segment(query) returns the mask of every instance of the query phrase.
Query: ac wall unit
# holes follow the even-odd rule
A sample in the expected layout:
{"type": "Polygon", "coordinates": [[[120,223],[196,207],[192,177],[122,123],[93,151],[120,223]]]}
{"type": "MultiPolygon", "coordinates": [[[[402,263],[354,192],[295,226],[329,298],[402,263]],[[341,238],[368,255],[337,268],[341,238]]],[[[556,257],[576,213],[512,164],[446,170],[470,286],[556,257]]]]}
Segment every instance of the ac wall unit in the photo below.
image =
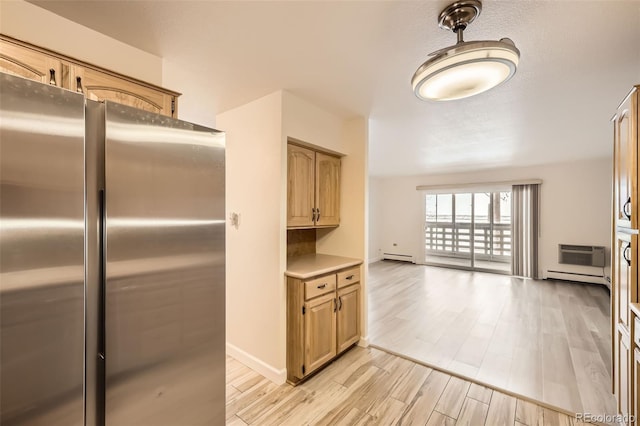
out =
{"type": "Polygon", "coordinates": [[[558,263],[563,264],[578,265],[582,266],[605,267],[605,247],[601,246],[589,246],[579,245],[559,244],[558,263]]]}

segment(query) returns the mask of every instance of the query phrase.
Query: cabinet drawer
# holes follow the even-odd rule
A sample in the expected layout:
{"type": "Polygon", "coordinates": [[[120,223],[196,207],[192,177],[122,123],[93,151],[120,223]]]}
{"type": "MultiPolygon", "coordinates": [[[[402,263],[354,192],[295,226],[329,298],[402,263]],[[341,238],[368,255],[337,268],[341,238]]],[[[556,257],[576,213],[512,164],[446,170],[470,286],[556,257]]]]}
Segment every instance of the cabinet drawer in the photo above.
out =
{"type": "Polygon", "coordinates": [[[342,288],[349,285],[356,283],[360,281],[360,268],[359,266],[337,273],[337,280],[338,288],[342,288]]]}
{"type": "Polygon", "coordinates": [[[308,280],[304,282],[305,290],[305,301],[313,298],[330,292],[334,292],[336,288],[336,274],[332,274],[326,276],[308,280]]]}

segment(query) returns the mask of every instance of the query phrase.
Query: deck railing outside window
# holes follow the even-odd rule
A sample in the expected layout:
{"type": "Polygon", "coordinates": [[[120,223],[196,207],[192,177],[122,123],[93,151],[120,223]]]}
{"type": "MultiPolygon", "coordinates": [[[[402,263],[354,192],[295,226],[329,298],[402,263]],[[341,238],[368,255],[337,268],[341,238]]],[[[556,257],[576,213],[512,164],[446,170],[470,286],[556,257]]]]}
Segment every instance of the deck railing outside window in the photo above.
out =
{"type": "MultiPolygon", "coordinates": [[[[471,223],[433,222],[426,222],[425,230],[426,254],[454,257],[469,257],[471,250],[471,223]]],[[[511,224],[507,223],[475,223],[473,240],[474,256],[480,260],[489,260],[501,262],[509,262],[511,254],[511,224]]]]}

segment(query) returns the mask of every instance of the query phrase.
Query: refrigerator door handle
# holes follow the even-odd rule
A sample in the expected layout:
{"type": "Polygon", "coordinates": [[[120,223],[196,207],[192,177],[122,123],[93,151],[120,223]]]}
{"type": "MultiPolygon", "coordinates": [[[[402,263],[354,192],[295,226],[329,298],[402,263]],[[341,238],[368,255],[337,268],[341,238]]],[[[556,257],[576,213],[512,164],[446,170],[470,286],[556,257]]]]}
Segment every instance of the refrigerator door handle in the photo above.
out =
{"type": "Polygon", "coordinates": [[[97,375],[96,380],[97,387],[96,396],[97,426],[104,426],[106,399],[106,394],[105,390],[106,382],[106,291],[106,217],[105,204],[106,198],[104,189],[100,189],[98,198],[99,204],[99,209],[98,213],[99,217],[99,260],[98,264],[100,269],[99,273],[98,306],[98,342],[97,365],[96,371],[97,375]]]}
{"type": "Polygon", "coordinates": [[[98,341],[98,354],[100,358],[104,360],[105,356],[105,299],[106,291],[105,284],[106,280],[105,271],[105,241],[104,237],[106,229],[105,214],[105,194],[104,190],[99,190],[99,230],[100,234],[99,261],[99,274],[100,278],[99,285],[99,290],[98,341]]]}

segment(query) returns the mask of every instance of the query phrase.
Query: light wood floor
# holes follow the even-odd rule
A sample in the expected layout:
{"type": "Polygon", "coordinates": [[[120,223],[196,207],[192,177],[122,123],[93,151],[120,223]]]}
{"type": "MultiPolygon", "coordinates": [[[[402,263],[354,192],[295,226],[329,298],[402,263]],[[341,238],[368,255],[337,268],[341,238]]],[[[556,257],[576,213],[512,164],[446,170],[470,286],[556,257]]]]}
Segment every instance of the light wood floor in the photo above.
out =
{"type": "Polygon", "coordinates": [[[616,414],[615,401],[610,391],[610,331],[608,290],[601,286],[545,280],[534,281],[501,275],[424,266],[392,261],[382,261],[369,265],[369,339],[372,344],[449,371],[577,413],[616,414]]]}
{"type": "Polygon", "coordinates": [[[227,357],[226,375],[227,425],[278,425],[289,426],[312,425],[406,425],[451,426],[455,425],[498,426],[583,425],[566,415],[469,382],[396,356],[371,348],[354,347],[324,370],[295,388],[287,384],[277,386],[231,357],[227,357]]]}

